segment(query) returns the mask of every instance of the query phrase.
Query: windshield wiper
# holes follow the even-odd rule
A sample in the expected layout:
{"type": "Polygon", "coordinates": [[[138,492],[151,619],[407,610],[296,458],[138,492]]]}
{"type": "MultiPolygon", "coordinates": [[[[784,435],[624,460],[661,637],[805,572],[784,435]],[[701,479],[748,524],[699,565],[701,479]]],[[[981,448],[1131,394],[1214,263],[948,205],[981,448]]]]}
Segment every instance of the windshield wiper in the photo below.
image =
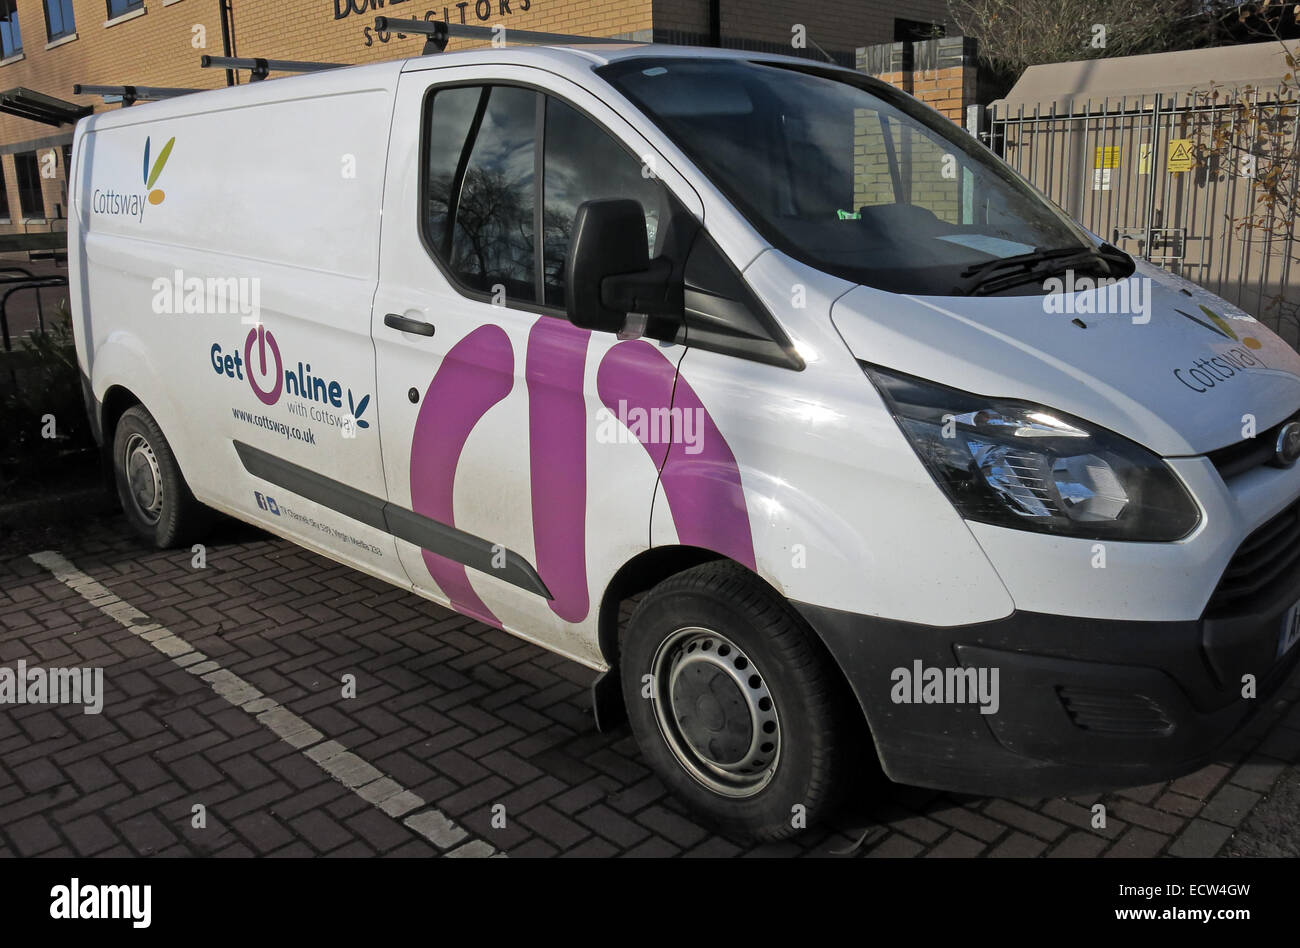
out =
{"type": "Polygon", "coordinates": [[[1070,269],[1083,269],[1109,277],[1122,277],[1133,273],[1134,265],[1129,255],[1109,244],[1102,243],[1099,247],[1073,247],[1049,249],[1040,248],[1030,253],[991,260],[966,267],[960,272],[961,282],[953,287],[954,293],[962,295],[987,295],[1028,283],[1038,281],[1070,269]]]}

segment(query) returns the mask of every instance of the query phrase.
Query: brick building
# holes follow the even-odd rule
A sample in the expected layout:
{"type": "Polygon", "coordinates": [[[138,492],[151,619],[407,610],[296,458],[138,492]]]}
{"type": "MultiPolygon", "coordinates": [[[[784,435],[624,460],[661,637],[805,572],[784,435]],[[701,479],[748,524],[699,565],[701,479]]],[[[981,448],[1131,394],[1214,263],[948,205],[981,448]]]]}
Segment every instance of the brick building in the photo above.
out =
{"type": "MultiPolygon", "coordinates": [[[[910,54],[893,53],[946,19],[946,0],[79,0],[0,0],[0,95],[5,103],[24,100],[22,89],[97,110],[120,107],[95,96],[73,96],[73,84],[213,88],[228,83],[225,70],[199,68],[201,54],[346,63],[362,63],[420,55],[422,37],[381,34],[372,27],[377,14],[410,19],[444,19],[457,23],[695,45],[718,45],[830,58],[883,75],[907,89],[910,54]],[[793,44],[795,36],[807,36],[802,49],[793,44]]],[[[45,124],[15,115],[6,105],[0,117],[0,233],[61,230],[67,204],[65,173],[73,126],[45,124]]],[[[921,97],[938,99],[924,88],[910,89],[921,97]]],[[[463,48],[471,43],[453,38],[449,49],[463,48]]],[[[234,73],[234,82],[247,81],[247,73],[234,73]]]]}

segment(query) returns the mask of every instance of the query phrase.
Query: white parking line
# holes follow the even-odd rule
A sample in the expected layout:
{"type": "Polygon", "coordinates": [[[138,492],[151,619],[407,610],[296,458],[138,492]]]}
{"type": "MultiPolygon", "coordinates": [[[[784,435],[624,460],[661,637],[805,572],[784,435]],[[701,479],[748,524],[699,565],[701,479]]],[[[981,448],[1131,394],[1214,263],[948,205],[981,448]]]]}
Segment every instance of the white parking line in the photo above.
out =
{"type": "Polygon", "coordinates": [[[484,857],[501,855],[483,840],[471,840],[458,846],[470,834],[461,826],[336,741],[324,739],[324,735],[302,719],[168,630],[94,580],[55,550],[31,554],[29,558],[52,573],[60,581],[185,670],[207,682],[219,696],[250,715],[368,803],[401,822],[451,857],[484,857]]]}

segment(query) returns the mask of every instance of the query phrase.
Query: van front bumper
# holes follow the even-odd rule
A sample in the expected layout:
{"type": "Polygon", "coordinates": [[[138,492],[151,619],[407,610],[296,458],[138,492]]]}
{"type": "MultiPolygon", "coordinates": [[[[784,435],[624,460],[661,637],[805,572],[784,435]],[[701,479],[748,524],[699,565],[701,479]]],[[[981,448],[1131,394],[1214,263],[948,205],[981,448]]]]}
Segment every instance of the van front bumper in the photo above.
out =
{"type": "Polygon", "coordinates": [[[845,674],[867,718],[884,773],[896,782],[980,795],[1050,796],[1146,785],[1186,774],[1208,764],[1274,694],[1300,660],[1300,643],[1279,657],[1283,623],[1300,596],[1300,576],[1274,586],[1273,594],[1237,615],[1181,622],[1114,621],[1019,612],[999,620],[955,627],[937,628],[864,616],[800,603],[794,604],[818,633],[845,674]],[[955,684],[960,669],[973,669],[990,687],[996,670],[996,712],[982,713],[978,697],[934,685],[928,696],[910,679],[936,668],[955,684]],[[1255,698],[1243,697],[1246,675],[1253,676],[1255,698]]]}

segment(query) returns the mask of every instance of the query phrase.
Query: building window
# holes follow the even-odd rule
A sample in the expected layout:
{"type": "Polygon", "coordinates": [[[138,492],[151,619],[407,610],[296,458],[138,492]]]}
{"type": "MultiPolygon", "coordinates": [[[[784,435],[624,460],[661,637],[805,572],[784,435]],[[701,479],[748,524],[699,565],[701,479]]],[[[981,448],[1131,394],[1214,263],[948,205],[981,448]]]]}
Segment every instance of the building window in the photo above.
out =
{"type": "Polygon", "coordinates": [[[72,0],[44,0],[44,4],[48,39],[51,41],[71,35],[76,31],[72,0]]]}
{"type": "Polygon", "coordinates": [[[0,58],[7,59],[22,52],[22,43],[16,9],[16,0],[0,0],[0,58]]]}
{"type": "Polygon", "coordinates": [[[44,219],[45,215],[44,201],[39,170],[39,160],[36,152],[27,152],[14,155],[16,178],[21,213],[24,219],[44,219]]]}
{"type": "Polygon", "coordinates": [[[0,221],[8,223],[11,219],[11,215],[9,207],[7,184],[5,177],[3,161],[0,159],[0,221]]]}
{"type": "Polygon", "coordinates": [[[110,20],[135,10],[144,8],[144,0],[107,0],[108,16],[110,20]]]}

